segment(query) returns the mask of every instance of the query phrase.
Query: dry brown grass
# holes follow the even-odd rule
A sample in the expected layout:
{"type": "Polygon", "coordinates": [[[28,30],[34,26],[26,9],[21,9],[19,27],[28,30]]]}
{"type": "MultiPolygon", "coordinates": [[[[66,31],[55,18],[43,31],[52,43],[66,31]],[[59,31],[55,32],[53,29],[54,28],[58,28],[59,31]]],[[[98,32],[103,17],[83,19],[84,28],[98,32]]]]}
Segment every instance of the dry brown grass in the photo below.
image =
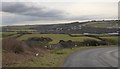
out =
{"type": "Polygon", "coordinates": [[[26,45],[27,44],[21,41],[19,41],[14,38],[4,38],[2,41],[3,46],[2,44],[3,49],[2,56],[2,63],[3,67],[12,66],[10,65],[19,64],[22,62],[31,61],[34,56],[35,58],[35,54],[38,53],[39,53],[39,56],[42,56],[46,51],[47,53],[46,49],[39,48],[35,47],[30,48],[30,47],[26,45]]]}

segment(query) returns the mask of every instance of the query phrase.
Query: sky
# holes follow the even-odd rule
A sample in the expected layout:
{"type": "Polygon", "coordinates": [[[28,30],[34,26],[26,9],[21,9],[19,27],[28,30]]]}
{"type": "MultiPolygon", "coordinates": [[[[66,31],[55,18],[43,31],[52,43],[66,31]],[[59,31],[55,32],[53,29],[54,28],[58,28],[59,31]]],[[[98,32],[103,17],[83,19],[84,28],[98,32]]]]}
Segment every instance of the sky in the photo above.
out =
{"type": "Polygon", "coordinates": [[[2,20],[1,24],[4,25],[25,25],[42,24],[54,24],[67,23],[76,21],[80,21],[95,20],[100,20],[107,19],[105,20],[111,19],[109,20],[118,19],[118,1],[120,0],[17,0],[19,1],[13,0],[5,0],[0,3],[0,19],[2,20]]]}

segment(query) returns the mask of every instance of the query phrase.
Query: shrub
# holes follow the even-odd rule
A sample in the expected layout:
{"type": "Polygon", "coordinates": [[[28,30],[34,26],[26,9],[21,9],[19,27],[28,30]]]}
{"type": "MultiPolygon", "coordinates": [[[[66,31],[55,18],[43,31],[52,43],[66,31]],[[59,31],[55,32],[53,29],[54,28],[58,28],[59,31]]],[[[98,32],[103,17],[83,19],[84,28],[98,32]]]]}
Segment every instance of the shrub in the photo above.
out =
{"type": "Polygon", "coordinates": [[[52,41],[52,39],[47,37],[31,37],[33,38],[29,38],[28,41],[39,41],[44,42],[48,42],[52,41]]]}
{"type": "Polygon", "coordinates": [[[14,52],[18,54],[24,52],[24,50],[22,46],[14,46],[13,48],[14,52]]]}
{"type": "Polygon", "coordinates": [[[3,38],[2,41],[3,50],[2,48],[3,52],[2,53],[2,66],[4,67],[8,67],[12,65],[17,64],[24,63],[25,61],[29,61],[31,58],[32,60],[36,53],[39,53],[39,55],[42,55],[47,52],[47,49],[39,48],[31,48],[22,41],[19,41],[14,38],[3,38]]]}
{"type": "Polygon", "coordinates": [[[86,40],[84,40],[83,44],[87,46],[96,46],[103,45],[107,45],[107,42],[105,41],[100,41],[88,39],[86,40]]]}
{"type": "Polygon", "coordinates": [[[24,47],[27,45],[21,41],[16,40],[15,38],[9,38],[11,37],[7,38],[3,38],[2,41],[3,50],[10,52],[19,53],[25,52],[24,51],[24,47]]]}
{"type": "Polygon", "coordinates": [[[101,45],[107,45],[108,43],[104,41],[98,41],[98,44],[101,45]]]}
{"type": "Polygon", "coordinates": [[[84,39],[84,44],[87,46],[95,46],[99,45],[98,41],[89,39],[85,40],[84,39]]]}
{"type": "Polygon", "coordinates": [[[26,41],[27,45],[30,47],[43,47],[48,45],[48,42],[35,41],[26,41]]]}
{"type": "Polygon", "coordinates": [[[105,42],[106,42],[110,45],[117,45],[118,44],[118,40],[112,39],[110,39],[104,38],[105,42]]]}
{"type": "Polygon", "coordinates": [[[27,34],[33,34],[30,32],[24,31],[20,31],[16,33],[19,34],[24,34],[22,35],[27,34]]]}
{"type": "Polygon", "coordinates": [[[70,48],[74,47],[74,44],[72,40],[64,41],[65,40],[60,40],[59,42],[62,46],[64,48],[70,48]]]}
{"type": "Polygon", "coordinates": [[[66,42],[64,40],[60,40],[59,43],[61,43],[66,42]]]}
{"type": "Polygon", "coordinates": [[[33,38],[29,38],[26,42],[30,47],[43,47],[48,45],[50,41],[51,43],[52,39],[47,37],[31,37],[33,38]]]}
{"type": "Polygon", "coordinates": [[[74,41],[74,45],[75,47],[80,46],[84,46],[84,43],[79,41],[74,41]]]}

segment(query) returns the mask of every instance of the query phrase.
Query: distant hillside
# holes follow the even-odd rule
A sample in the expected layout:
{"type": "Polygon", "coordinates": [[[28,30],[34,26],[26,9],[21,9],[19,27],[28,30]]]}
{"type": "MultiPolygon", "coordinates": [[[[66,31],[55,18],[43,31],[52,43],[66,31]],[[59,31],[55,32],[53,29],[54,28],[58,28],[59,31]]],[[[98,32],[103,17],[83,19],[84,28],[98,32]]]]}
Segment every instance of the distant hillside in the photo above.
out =
{"type": "Polygon", "coordinates": [[[103,28],[116,28],[120,27],[119,23],[118,25],[119,21],[94,21],[96,22],[91,22],[86,24],[86,26],[90,27],[103,28]]]}
{"type": "Polygon", "coordinates": [[[75,34],[90,33],[98,33],[96,34],[103,33],[114,33],[118,31],[118,27],[120,27],[120,25],[117,23],[120,23],[120,20],[111,20],[107,21],[109,20],[105,21],[104,20],[102,21],[95,21],[81,22],[75,22],[64,24],[60,24],[46,25],[33,25],[19,26],[8,26],[2,27],[4,28],[1,30],[5,31],[36,31],[40,33],[60,33],[71,34],[75,34]]]}

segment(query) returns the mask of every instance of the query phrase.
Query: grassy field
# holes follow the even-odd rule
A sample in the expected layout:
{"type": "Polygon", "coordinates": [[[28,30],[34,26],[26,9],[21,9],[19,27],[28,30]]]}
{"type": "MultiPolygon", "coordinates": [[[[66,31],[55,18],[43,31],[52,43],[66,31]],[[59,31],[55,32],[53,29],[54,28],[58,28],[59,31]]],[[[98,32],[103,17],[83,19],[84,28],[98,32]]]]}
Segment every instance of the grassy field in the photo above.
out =
{"type": "MultiPolygon", "coordinates": [[[[35,57],[34,55],[31,56],[34,56],[34,57],[24,61],[20,61],[20,63],[11,65],[9,66],[15,67],[13,66],[18,67],[57,67],[63,64],[66,58],[71,54],[79,50],[83,50],[91,48],[96,48],[101,47],[99,48],[103,47],[101,48],[105,47],[109,47],[107,46],[94,46],[86,47],[88,46],[84,46],[80,47],[75,47],[72,49],[68,48],[60,49],[54,50],[56,49],[52,50],[47,50],[47,52],[46,52],[42,55],[35,57]]],[[[86,39],[92,39],[100,41],[98,39],[90,37],[85,36],[73,37],[69,36],[71,35],[63,34],[26,34],[17,38],[19,40],[26,40],[31,37],[48,37],[54,40],[50,43],[53,44],[55,44],[59,42],[59,40],[63,40],[68,41],[66,40],[78,41],[82,42],[83,41],[86,39]]],[[[119,38],[116,36],[112,36],[108,37],[101,35],[104,36],[100,38],[104,38],[117,40],[115,39],[119,38]]]]}
{"type": "MultiPolygon", "coordinates": [[[[117,38],[120,38],[119,36],[110,35],[106,34],[90,34],[101,38],[102,38],[115,40],[115,41],[119,39],[117,38]]],[[[80,34],[71,34],[71,35],[77,37],[81,37],[85,35],[80,34]]]]}
{"type": "Polygon", "coordinates": [[[29,29],[35,27],[31,25],[32,26],[28,25],[30,26],[25,25],[27,26],[7,26],[3,27],[6,28],[10,29],[8,28],[13,29],[17,31],[20,31],[25,30],[23,31],[27,30],[28,31],[32,29],[29,29]]]}
{"type": "Polygon", "coordinates": [[[116,28],[118,25],[118,23],[116,22],[111,22],[113,21],[109,22],[94,22],[86,24],[86,26],[94,27],[99,28],[103,28],[112,27],[116,28]]]}
{"type": "Polygon", "coordinates": [[[67,57],[69,57],[69,55],[71,55],[73,53],[82,50],[80,51],[87,49],[95,48],[99,48],[108,47],[106,46],[100,46],[96,47],[90,46],[92,47],[78,47],[71,49],[68,48],[66,49],[54,50],[50,50],[49,52],[42,56],[35,57],[29,61],[24,62],[20,64],[11,65],[14,67],[58,67],[62,65],[67,57]]]}
{"type": "Polygon", "coordinates": [[[72,37],[66,34],[28,34],[24,35],[16,39],[22,40],[26,40],[31,37],[48,37],[52,39],[53,39],[53,41],[49,43],[54,44],[55,44],[59,42],[59,40],[61,40],[68,41],[66,40],[78,41],[82,42],[86,39],[88,39],[99,40],[94,38],[84,36],[78,37],[72,37]]]}
{"type": "Polygon", "coordinates": [[[10,36],[16,34],[17,34],[17,32],[1,32],[3,38],[4,37],[10,36]]]}
{"type": "MultiPolygon", "coordinates": [[[[99,37],[110,37],[115,35],[103,34],[89,34],[92,35],[99,37]]],[[[84,36],[86,35],[82,34],[70,34],[73,36],[79,37],[84,36]]]]}
{"type": "Polygon", "coordinates": [[[104,38],[109,40],[112,40],[118,42],[118,41],[120,37],[116,36],[113,36],[109,37],[102,37],[100,38],[104,38]]]}

